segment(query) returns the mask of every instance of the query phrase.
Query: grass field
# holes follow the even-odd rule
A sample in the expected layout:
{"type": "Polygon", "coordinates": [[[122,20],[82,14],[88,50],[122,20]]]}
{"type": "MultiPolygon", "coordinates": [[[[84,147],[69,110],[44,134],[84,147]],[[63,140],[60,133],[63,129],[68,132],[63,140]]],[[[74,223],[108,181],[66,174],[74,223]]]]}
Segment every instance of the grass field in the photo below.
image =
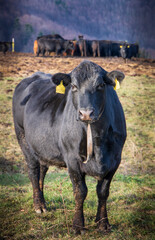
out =
{"type": "Polygon", "coordinates": [[[6,73],[0,80],[0,239],[12,240],[51,239],[92,239],[115,240],[154,240],[154,234],[153,229],[155,222],[155,204],[154,200],[155,196],[154,185],[154,162],[155,156],[154,147],[154,119],[155,79],[151,76],[147,75],[129,76],[127,75],[121,87],[117,92],[124,109],[127,123],[127,129],[128,135],[122,157],[122,161],[119,169],[113,179],[111,186],[110,195],[108,201],[108,208],[109,220],[112,226],[111,232],[105,235],[97,231],[96,225],[94,221],[97,209],[96,184],[96,180],[87,176],[88,195],[84,204],[85,222],[87,230],[85,235],[77,236],[72,232],[72,220],[74,212],[74,199],[72,191],[72,185],[66,170],[60,170],[54,167],[50,168],[45,179],[45,196],[48,212],[38,216],[33,210],[32,189],[26,170],[24,158],[18,145],[14,132],[11,107],[13,91],[17,83],[21,80],[21,76],[7,75],[6,73]]]}

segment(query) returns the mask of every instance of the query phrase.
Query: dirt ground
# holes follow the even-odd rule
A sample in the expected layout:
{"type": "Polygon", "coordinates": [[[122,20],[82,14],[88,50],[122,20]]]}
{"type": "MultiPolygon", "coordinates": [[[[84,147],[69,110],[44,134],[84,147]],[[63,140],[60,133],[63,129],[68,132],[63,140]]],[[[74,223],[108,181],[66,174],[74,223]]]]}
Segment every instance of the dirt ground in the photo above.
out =
{"type": "Polygon", "coordinates": [[[140,59],[136,58],[129,60],[128,58],[126,63],[122,58],[91,58],[69,57],[36,57],[31,53],[14,53],[8,52],[5,57],[2,52],[0,55],[0,79],[7,77],[21,78],[29,76],[35,72],[40,71],[53,74],[57,72],[61,72],[68,73],[74,68],[82,61],[85,59],[87,59],[96,63],[108,71],[117,70],[123,71],[125,75],[130,76],[139,76],[144,75],[150,77],[155,78],[155,60],[140,59]]]}

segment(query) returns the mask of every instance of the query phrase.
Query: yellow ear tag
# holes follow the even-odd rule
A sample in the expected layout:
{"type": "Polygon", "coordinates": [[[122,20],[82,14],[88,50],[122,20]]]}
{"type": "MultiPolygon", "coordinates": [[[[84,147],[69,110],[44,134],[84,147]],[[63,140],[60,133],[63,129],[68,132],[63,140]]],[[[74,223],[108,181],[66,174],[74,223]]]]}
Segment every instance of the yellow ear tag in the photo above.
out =
{"type": "Polygon", "coordinates": [[[124,46],[120,45],[120,49],[121,48],[124,46]]]}
{"type": "Polygon", "coordinates": [[[128,45],[127,48],[130,48],[130,45],[128,45]]]}
{"type": "Polygon", "coordinates": [[[59,82],[61,83],[56,87],[56,93],[65,94],[65,88],[63,84],[63,81],[59,82]]]}
{"type": "Polygon", "coordinates": [[[118,80],[115,78],[115,85],[114,90],[116,90],[120,88],[120,84],[118,80]]]}

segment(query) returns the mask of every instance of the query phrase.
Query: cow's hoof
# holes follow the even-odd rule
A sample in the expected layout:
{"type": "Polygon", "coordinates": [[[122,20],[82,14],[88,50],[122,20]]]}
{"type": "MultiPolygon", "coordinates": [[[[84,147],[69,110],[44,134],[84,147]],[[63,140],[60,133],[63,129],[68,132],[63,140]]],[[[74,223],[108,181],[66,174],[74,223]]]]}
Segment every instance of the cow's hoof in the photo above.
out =
{"type": "Polygon", "coordinates": [[[85,234],[87,230],[86,228],[80,228],[82,229],[74,227],[73,226],[73,230],[72,228],[74,234],[77,235],[85,235],[85,234]]]}
{"type": "Polygon", "coordinates": [[[35,211],[37,214],[41,214],[42,213],[41,209],[35,209],[35,211]]]}
{"type": "Polygon", "coordinates": [[[74,229],[73,228],[73,233],[76,235],[80,235],[84,236],[86,232],[86,230],[82,229],[84,230],[74,229]]]}
{"type": "Polygon", "coordinates": [[[103,233],[106,234],[110,233],[111,232],[111,228],[112,228],[110,224],[108,223],[107,223],[103,225],[102,224],[100,225],[98,231],[103,233]]]}
{"type": "Polygon", "coordinates": [[[42,207],[38,206],[36,208],[35,206],[35,211],[37,214],[46,213],[47,211],[46,206],[40,206],[42,207]]]}
{"type": "Polygon", "coordinates": [[[85,229],[83,229],[80,231],[81,235],[85,235],[87,231],[87,229],[83,228],[85,229]]]}
{"type": "Polygon", "coordinates": [[[42,208],[42,210],[45,214],[47,211],[47,209],[46,208],[42,208]]]}

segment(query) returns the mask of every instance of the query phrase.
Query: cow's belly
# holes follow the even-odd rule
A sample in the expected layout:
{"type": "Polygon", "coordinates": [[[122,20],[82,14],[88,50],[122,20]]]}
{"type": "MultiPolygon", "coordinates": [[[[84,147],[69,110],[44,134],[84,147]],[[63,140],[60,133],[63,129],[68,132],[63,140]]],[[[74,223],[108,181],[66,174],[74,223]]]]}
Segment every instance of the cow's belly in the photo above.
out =
{"type": "Polygon", "coordinates": [[[31,124],[31,128],[29,124],[29,128],[25,129],[25,134],[26,142],[28,143],[30,150],[41,163],[45,165],[53,165],[61,167],[65,167],[66,165],[64,161],[64,159],[60,151],[59,146],[59,142],[58,144],[59,138],[57,132],[53,129],[48,127],[46,128],[45,126],[45,128],[38,124],[39,127],[35,127],[32,125],[31,124]]]}
{"type": "Polygon", "coordinates": [[[52,165],[60,167],[66,167],[66,165],[64,161],[63,157],[58,148],[55,142],[53,145],[52,142],[47,143],[47,142],[40,141],[36,141],[32,143],[31,142],[31,147],[33,152],[41,164],[49,166],[53,166],[52,165]]]}

